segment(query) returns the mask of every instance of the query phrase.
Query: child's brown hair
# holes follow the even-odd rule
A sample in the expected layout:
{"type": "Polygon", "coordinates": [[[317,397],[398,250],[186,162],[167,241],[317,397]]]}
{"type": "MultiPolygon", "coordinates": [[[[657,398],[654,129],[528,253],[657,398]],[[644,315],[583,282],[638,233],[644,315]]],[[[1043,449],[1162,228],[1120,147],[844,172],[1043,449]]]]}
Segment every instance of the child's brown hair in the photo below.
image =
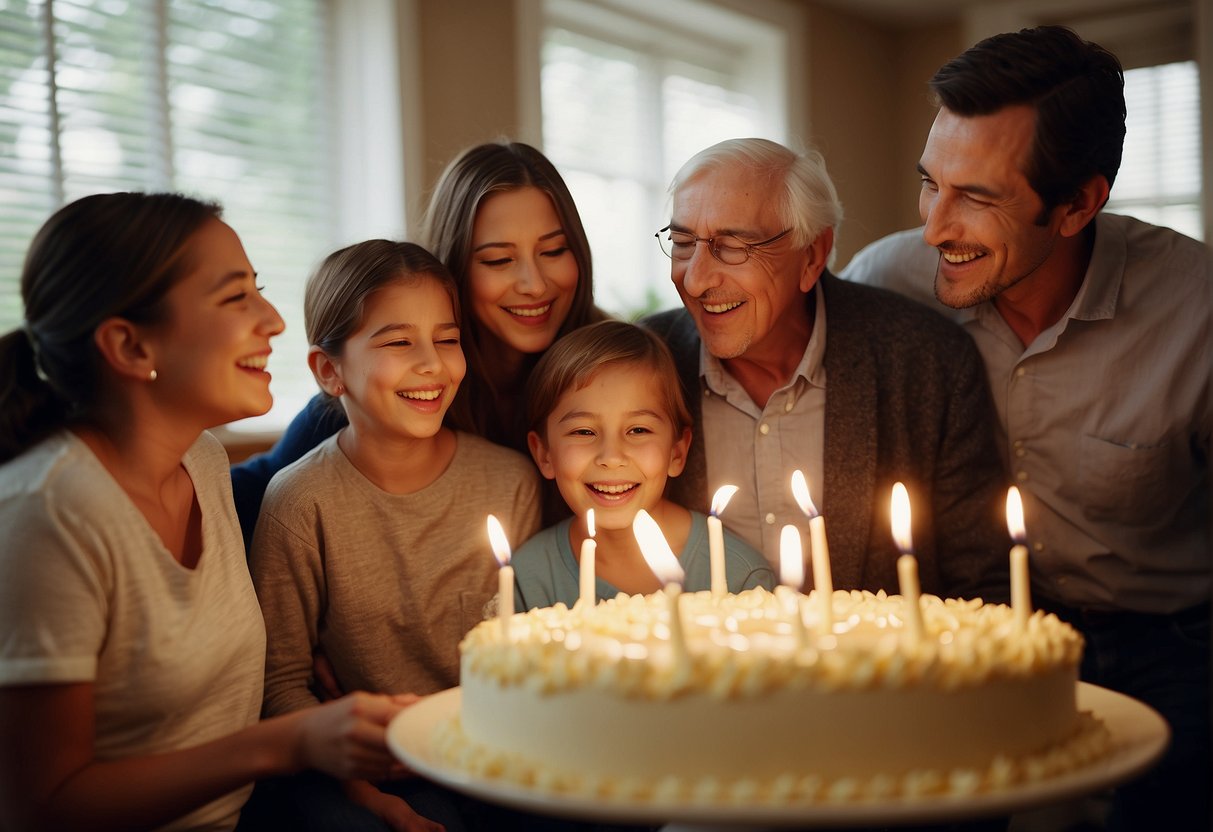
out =
{"type": "Polygon", "coordinates": [[[638,365],[653,371],[661,383],[664,394],[664,408],[678,434],[691,427],[692,423],[672,355],[663,341],[651,331],[635,324],[612,320],[606,320],[580,328],[562,337],[549,348],[531,374],[526,385],[527,426],[546,441],[546,420],[566,392],[584,387],[599,371],[609,366],[638,365]]]}

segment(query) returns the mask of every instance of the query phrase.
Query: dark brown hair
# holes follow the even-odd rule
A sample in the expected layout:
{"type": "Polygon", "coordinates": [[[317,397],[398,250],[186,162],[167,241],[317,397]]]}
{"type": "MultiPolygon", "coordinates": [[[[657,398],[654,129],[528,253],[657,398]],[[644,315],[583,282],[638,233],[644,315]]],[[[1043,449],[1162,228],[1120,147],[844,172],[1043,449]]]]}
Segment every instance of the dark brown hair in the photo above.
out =
{"type": "Polygon", "coordinates": [[[1043,26],[989,37],[942,66],[928,83],[941,106],[960,116],[988,115],[1010,105],[1026,104],[1036,108],[1035,137],[1026,177],[1044,203],[1043,223],[1051,209],[1073,198],[1089,178],[1100,173],[1113,185],[1121,162],[1126,118],[1123,71],[1117,57],[1096,43],[1084,41],[1066,26],[1043,26]]]}
{"type": "MultiPolygon", "coordinates": [[[[429,249],[452,271],[464,308],[471,308],[468,273],[472,252],[472,233],[478,208],[487,196],[528,187],[537,188],[550,198],[578,268],[578,280],[569,312],[556,338],[607,316],[593,304],[592,263],[587,236],[570,192],[554,165],[538,150],[524,143],[500,141],[473,146],[451,161],[436,184],[424,221],[422,237],[429,249]]],[[[455,426],[525,452],[525,429],[520,405],[508,402],[494,373],[490,371],[476,335],[478,324],[470,314],[464,320],[462,342],[469,369],[460,393],[451,406],[450,419],[455,426]]],[[[529,373],[539,356],[533,356],[524,364],[523,373],[529,373]]]]}
{"type": "MultiPolygon", "coordinates": [[[[431,253],[415,243],[373,239],[346,247],[330,254],[306,282],[304,304],[305,331],[310,344],[317,346],[330,356],[339,357],[348,338],[361,325],[367,300],[376,292],[388,285],[399,282],[414,284],[426,279],[434,280],[445,290],[451,301],[456,323],[460,323],[460,305],[458,289],[448,269],[431,253]]],[[[329,406],[338,407],[336,399],[322,392],[329,406]]]]}
{"type": "Polygon", "coordinates": [[[220,206],[177,194],[112,193],[89,196],[68,204],[52,215],[35,235],[25,261],[21,281],[24,324],[0,338],[0,462],[5,462],[90,410],[100,392],[100,355],[92,338],[99,323],[116,316],[145,325],[163,320],[165,295],[191,266],[183,252],[190,237],[207,222],[220,216],[220,206]]]}

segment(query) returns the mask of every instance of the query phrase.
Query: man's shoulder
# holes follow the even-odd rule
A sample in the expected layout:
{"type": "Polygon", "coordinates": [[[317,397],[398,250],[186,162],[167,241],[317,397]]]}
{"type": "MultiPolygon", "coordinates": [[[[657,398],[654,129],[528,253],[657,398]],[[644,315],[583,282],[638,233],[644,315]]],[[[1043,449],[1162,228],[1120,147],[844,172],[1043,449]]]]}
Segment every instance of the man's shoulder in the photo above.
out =
{"type": "Polygon", "coordinates": [[[1165,271],[1206,281],[1213,279],[1213,250],[1207,245],[1172,228],[1154,225],[1129,216],[1103,213],[1097,220],[1097,234],[1113,237],[1112,245],[1120,245],[1119,240],[1123,240],[1127,264],[1131,268],[1136,265],[1153,272],[1165,271]]]}
{"type": "Polygon", "coordinates": [[[924,242],[921,228],[913,228],[893,233],[870,243],[858,252],[841,272],[840,277],[849,282],[888,289],[928,306],[945,315],[949,312],[934,296],[934,280],[939,258],[938,251],[924,242]]]}
{"type": "Polygon", "coordinates": [[[857,283],[830,275],[823,275],[828,332],[857,329],[867,331],[877,340],[896,340],[929,338],[946,340],[962,336],[967,337],[958,323],[939,311],[936,300],[931,307],[889,288],[857,283]]]}

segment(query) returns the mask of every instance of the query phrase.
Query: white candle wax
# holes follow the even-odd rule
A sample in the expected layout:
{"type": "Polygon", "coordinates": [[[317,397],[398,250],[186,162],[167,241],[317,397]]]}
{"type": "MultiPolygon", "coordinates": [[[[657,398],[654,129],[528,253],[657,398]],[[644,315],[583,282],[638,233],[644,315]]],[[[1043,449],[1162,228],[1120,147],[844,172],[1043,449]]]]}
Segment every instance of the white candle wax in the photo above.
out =
{"type": "Polygon", "coordinates": [[[591,507],[587,512],[585,520],[587,532],[587,536],[582,543],[579,560],[579,604],[592,607],[596,602],[596,576],[595,563],[596,551],[594,511],[591,507]]]}
{"type": "Polygon", "coordinates": [[[672,582],[665,585],[664,590],[668,603],[669,626],[672,660],[677,667],[682,668],[689,662],[689,658],[683,628],[680,608],[681,604],[681,585],[672,582]]]}
{"type": "Polygon", "coordinates": [[[593,606],[596,602],[596,575],[595,570],[596,542],[592,537],[588,537],[583,540],[580,552],[580,569],[579,573],[580,583],[580,595],[578,603],[587,606],[593,606]]]}
{"type": "Polygon", "coordinates": [[[494,515],[490,514],[487,517],[487,531],[493,553],[499,565],[498,582],[498,617],[499,627],[505,640],[510,641],[510,624],[514,610],[514,570],[509,564],[511,556],[509,544],[502,525],[494,515]]]}
{"type": "Polygon", "coordinates": [[[719,515],[739,489],[736,485],[726,484],[717,489],[712,499],[710,513],[707,519],[709,539],[710,573],[710,588],[712,596],[718,598],[728,592],[724,555],[723,528],[719,515]]]}
{"type": "Polygon", "coordinates": [[[1022,544],[1015,544],[1010,551],[1011,592],[1014,624],[1017,630],[1022,631],[1027,628],[1027,623],[1032,611],[1030,592],[1030,582],[1028,568],[1028,548],[1022,544]]]}
{"type": "Polygon", "coordinates": [[[1031,612],[1030,583],[1028,569],[1028,550],[1024,543],[1026,536],[1022,498],[1017,487],[1012,486],[1008,491],[1006,506],[1008,530],[1015,543],[1010,552],[1011,593],[1014,623],[1016,630],[1021,632],[1026,628],[1031,612]]]}
{"type": "Polygon", "coordinates": [[[510,626],[514,609],[514,570],[509,564],[499,567],[498,617],[500,628],[506,641],[511,641],[510,626]]]}
{"type": "Polygon", "coordinates": [[[916,558],[910,554],[902,554],[897,562],[900,590],[903,599],[907,632],[912,642],[917,643],[922,637],[925,629],[922,614],[920,600],[920,588],[916,558]]]}
{"type": "Polygon", "coordinates": [[[709,515],[707,519],[709,542],[710,568],[710,586],[712,597],[719,597],[727,593],[727,587],[724,558],[723,529],[721,520],[713,515],[709,515]]]}
{"type": "Polygon", "coordinates": [[[798,649],[803,649],[807,644],[801,603],[803,596],[800,591],[804,581],[804,557],[799,529],[792,525],[784,525],[781,531],[780,544],[780,586],[776,587],[776,594],[780,598],[788,616],[796,643],[798,649]]]}
{"type": "Polygon", "coordinates": [[[821,616],[820,628],[822,632],[829,633],[833,631],[833,613],[832,602],[833,590],[831,569],[824,525],[824,519],[820,514],[809,519],[812,563],[815,589],[820,598],[821,616]]]}

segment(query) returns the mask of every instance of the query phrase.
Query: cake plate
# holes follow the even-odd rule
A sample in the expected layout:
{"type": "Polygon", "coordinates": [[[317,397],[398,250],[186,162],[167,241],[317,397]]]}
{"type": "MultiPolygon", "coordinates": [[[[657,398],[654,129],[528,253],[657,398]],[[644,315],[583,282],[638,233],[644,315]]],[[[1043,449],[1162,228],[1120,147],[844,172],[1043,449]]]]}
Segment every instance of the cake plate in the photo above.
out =
{"type": "Polygon", "coordinates": [[[937,795],[911,798],[897,797],[883,800],[775,806],[759,803],[700,804],[691,800],[634,800],[551,793],[501,779],[483,777],[466,771],[438,756],[432,739],[436,728],[458,716],[461,694],[459,687],[426,697],[399,713],[388,726],[387,743],[394,754],[414,771],[438,783],[480,799],[531,812],[604,822],[649,824],[671,822],[717,826],[741,825],[777,828],[868,826],[949,822],[1010,814],[1088,795],[1115,786],[1145,771],[1160,758],[1169,741],[1169,728],[1161,716],[1149,706],[1117,692],[1080,682],[1077,691],[1078,707],[1099,717],[1111,733],[1111,751],[1096,761],[1046,780],[1015,785],[992,792],[963,796],[937,795]]]}

